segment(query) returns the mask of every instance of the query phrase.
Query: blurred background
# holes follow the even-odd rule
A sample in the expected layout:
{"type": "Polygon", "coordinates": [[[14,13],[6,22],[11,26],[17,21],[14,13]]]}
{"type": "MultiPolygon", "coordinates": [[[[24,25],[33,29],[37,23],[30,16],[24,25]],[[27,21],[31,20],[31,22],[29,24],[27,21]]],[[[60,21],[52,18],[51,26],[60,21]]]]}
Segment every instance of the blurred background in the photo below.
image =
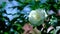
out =
{"type": "MultiPolygon", "coordinates": [[[[59,34],[60,33],[60,0],[0,0],[0,34],[59,34]],[[41,25],[38,26],[32,26],[30,23],[28,19],[29,19],[29,15],[32,10],[36,10],[36,9],[44,9],[45,10],[46,16],[45,16],[47,18],[43,19],[44,20],[44,23],[41,24],[41,25]]],[[[38,25],[38,22],[37,25],[38,25]]],[[[43,11],[42,12],[43,12],[43,11]]],[[[35,14],[36,15],[36,14],[35,14]]],[[[37,17],[37,16],[36,17],[37,17]]],[[[34,23],[34,22],[33,22],[34,23]]]]}

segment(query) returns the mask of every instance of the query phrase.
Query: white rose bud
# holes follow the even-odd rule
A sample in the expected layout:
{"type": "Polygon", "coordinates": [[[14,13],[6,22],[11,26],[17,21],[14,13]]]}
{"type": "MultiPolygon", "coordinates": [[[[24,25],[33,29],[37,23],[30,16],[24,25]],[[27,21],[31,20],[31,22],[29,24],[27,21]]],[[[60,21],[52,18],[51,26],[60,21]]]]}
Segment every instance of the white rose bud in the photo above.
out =
{"type": "Polygon", "coordinates": [[[44,23],[44,18],[48,16],[47,15],[45,11],[46,10],[40,9],[35,9],[37,10],[32,10],[29,15],[29,22],[34,26],[38,26],[44,23]]]}

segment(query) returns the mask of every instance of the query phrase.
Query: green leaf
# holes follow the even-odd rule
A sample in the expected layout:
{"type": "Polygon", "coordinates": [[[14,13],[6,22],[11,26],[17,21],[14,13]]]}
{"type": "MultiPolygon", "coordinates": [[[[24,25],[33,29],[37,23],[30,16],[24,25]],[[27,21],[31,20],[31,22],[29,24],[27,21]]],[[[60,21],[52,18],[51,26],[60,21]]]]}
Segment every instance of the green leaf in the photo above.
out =
{"type": "Polygon", "coordinates": [[[17,26],[17,30],[19,30],[23,27],[19,24],[14,24],[14,26],[17,26]]]}
{"type": "Polygon", "coordinates": [[[2,5],[2,7],[5,7],[6,3],[7,2],[3,2],[2,5]]]}
{"type": "Polygon", "coordinates": [[[10,34],[8,32],[4,32],[4,34],[10,34]]]}

